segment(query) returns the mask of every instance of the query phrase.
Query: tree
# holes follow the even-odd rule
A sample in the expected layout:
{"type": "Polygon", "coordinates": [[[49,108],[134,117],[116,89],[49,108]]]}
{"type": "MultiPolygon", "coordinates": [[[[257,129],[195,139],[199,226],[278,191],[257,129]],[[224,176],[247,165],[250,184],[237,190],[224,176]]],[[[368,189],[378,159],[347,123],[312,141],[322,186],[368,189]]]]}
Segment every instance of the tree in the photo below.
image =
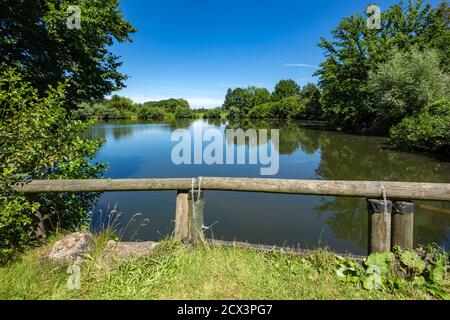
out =
{"type": "Polygon", "coordinates": [[[36,239],[32,231],[35,225],[33,217],[39,207],[45,214],[44,223],[48,231],[53,231],[57,228],[70,229],[78,227],[84,222],[98,193],[39,195],[39,202],[31,202],[13,189],[14,184],[30,179],[87,179],[101,177],[106,166],[91,161],[103,141],[81,139],[81,134],[93,123],[70,120],[65,109],[66,96],[64,84],[55,88],[49,87],[46,94],[40,98],[37,90],[28,83],[24,82],[22,77],[16,70],[8,68],[0,74],[0,147],[1,151],[0,156],[0,263],[26,246],[33,244],[36,239]]]}
{"type": "Polygon", "coordinates": [[[164,119],[165,117],[165,113],[163,109],[162,108],[149,106],[147,105],[148,106],[143,106],[138,109],[138,117],[141,119],[164,119]]]}
{"type": "Polygon", "coordinates": [[[186,119],[195,118],[195,113],[188,107],[187,107],[179,105],[175,108],[175,112],[174,112],[176,120],[177,119],[186,119]]]}
{"type": "Polygon", "coordinates": [[[310,119],[321,119],[323,115],[322,107],[320,102],[321,96],[320,89],[314,83],[309,83],[303,87],[301,93],[301,98],[304,102],[306,106],[306,116],[310,119]]]}
{"type": "Polygon", "coordinates": [[[293,80],[289,79],[290,80],[280,80],[276,85],[274,91],[272,95],[273,101],[278,101],[284,98],[287,98],[293,96],[299,96],[301,91],[301,90],[298,84],[293,80]]]}
{"type": "Polygon", "coordinates": [[[365,16],[358,14],[343,19],[339,25],[332,32],[333,40],[327,40],[322,38],[319,46],[325,50],[326,59],[321,65],[321,69],[314,74],[319,77],[319,84],[323,93],[322,99],[323,107],[329,121],[333,124],[348,130],[370,127],[374,118],[374,114],[370,100],[370,94],[367,83],[370,71],[375,69],[379,63],[384,62],[389,56],[390,49],[408,50],[415,46],[422,48],[436,47],[437,49],[446,51],[440,56],[448,57],[448,39],[450,31],[448,27],[448,12],[446,4],[435,10],[431,10],[430,4],[423,6],[423,0],[414,1],[411,0],[394,5],[382,13],[381,20],[381,29],[368,29],[365,16]]]}
{"type": "Polygon", "coordinates": [[[118,0],[22,0],[18,1],[0,0],[0,65],[16,67],[23,75],[25,81],[30,82],[32,86],[38,90],[38,94],[44,96],[49,85],[56,87],[60,81],[66,83],[66,91],[69,98],[65,106],[74,108],[81,101],[102,99],[106,95],[123,87],[126,76],[118,71],[120,64],[119,57],[110,52],[109,47],[115,42],[131,41],[129,34],[136,31],[131,24],[124,19],[120,10],[118,0]],[[72,13],[66,11],[70,5],[78,5],[81,10],[81,29],[69,29],[66,22],[72,13]]]}
{"type": "Polygon", "coordinates": [[[178,99],[170,98],[172,99],[168,99],[157,101],[149,101],[144,103],[145,108],[146,107],[155,107],[163,109],[166,112],[170,113],[174,113],[175,112],[177,107],[185,108],[190,109],[190,107],[188,101],[184,99],[178,99]]]}
{"type": "Polygon", "coordinates": [[[273,103],[272,107],[271,112],[274,118],[286,119],[291,118],[304,118],[305,110],[306,112],[306,107],[301,103],[301,99],[296,96],[289,96],[291,97],[284,98],[279,101],[273,103]]]}
{"type": "Polygon", "coordinates": [[[450,98],[450,77],[440,70],[440,62],[438,54],[435,50],[429,50],[421,51],[414,49],[410,51],[404,52],[393,50],[389,59],[385,62],[379,65],[377,69],[369,73],[368,86],[371,92],[373,99],[373,106],[376,117],[376,125],[386,133],[391,126],[397,124],[405,117],[419,114],[428,104],[444,98],[450,98]]]}
{"type": "Polygon", "coordinates": [[[203,116],[204,119],[219,119],[221,118],[222,110],[219,106],[218,108],[211,109],[206,111],[203,116]]]}
{"type": "Polygon", "coordinates": [[[271,95],[269,91],[265,88],[260,88],[252,86],[251,86],[247,88],[247,90],[251,96],[251,106],[261,105],[262,104],[267,103],[272,101],[271,95]]]}
{"type": "Polygon", "coordinates": [[[240,88],[233,89],[228,89],[223,106],[223,110],[230,111],[233,107],[239,110],[242,116],[246,116],[252,105],[252,96],[248,90],[240,88]]]}

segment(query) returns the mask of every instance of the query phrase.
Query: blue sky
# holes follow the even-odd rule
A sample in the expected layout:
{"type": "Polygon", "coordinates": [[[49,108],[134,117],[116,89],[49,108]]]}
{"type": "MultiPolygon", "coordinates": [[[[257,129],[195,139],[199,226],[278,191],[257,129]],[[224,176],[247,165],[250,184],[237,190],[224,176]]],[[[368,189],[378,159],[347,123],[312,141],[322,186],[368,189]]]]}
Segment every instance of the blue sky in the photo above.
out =
{"type": "MultiPolygon", "coordinates": [[[[242,87],[253,85],[265,87],[271,90],[279,79],[293,79],[301,85],[318,81],[312,75],[319,64],[324,59],[322,50],[316,46],[321,36],[330,38],[330,32],[342,18],[357,12],[363,12],[368,4],[376,2],[383,10],[398,1],[332,0],[317,0],[311,1],[291,0],[138,0],[121,0],[121,7],[124,15],[139,31],[132,36],[135,42],[115,45],[112,52],[122,57],[123,65],[120,70],[130,76],[126,83],[127,87],[117,93],[129,97],[137,102],[170,98],[186,98],[193,108],[202,107],[214,107],[222,104],[227,88],[242,87]]],[[[441,1],[430,1],[434,6],[441,1]]]]}

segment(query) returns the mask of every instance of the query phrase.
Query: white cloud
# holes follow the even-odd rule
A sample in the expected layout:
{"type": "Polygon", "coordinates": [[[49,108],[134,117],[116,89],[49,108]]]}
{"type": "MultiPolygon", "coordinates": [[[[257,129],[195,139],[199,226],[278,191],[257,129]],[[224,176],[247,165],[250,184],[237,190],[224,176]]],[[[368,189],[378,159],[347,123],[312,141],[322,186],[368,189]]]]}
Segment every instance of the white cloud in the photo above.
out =
{"type": "Polygon", "coordinates": [[[131,99],[136,103],[143,103],[149,101],[158,101],[173,98],[183,98],[187,100],[192,108],[212,108],[223,105],[223,99],[219,99],[210,97],[178,97],[174,96],[172,97],[160,95],[150,96],[143,95],[137,94],[124,94],[122,95],[131,99]]]}
{"type": "Polygon", "coordinates": [[[308,64],[298,63],[294,63],[292,64],[284,64],[284,66],[289,67],[295,67],[308,68],[312,68],[319,69],[320,67],[308,64]]]}

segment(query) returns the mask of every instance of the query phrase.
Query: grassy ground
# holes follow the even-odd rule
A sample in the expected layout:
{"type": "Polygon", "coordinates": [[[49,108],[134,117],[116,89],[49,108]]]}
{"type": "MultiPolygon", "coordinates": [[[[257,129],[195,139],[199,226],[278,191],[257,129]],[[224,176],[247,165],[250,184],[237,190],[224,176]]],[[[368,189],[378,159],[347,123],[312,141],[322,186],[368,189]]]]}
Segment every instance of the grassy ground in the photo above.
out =
{"type": "Polygon", "coordinates": [[[335,276],[334,266],[335,256],[325,250],[302,256],[298,256],[249,250],[233,247],[191,248],[170,240],[165,241],[148,256],[123,263],[106,264],[99,255],[107,237],[98,237],[96,249],[88,260],[81,266],[81,290],[70,290],[65,286],[68,278],[67,266],[56,266],[40,259],[41,255],[48,250],[48,247],[35,249],[9,265],[0,268],[0,299],[432,299],[430,295],[412,287],[395,292],[367,291],[357,284],[343,283],[335,276]]]}

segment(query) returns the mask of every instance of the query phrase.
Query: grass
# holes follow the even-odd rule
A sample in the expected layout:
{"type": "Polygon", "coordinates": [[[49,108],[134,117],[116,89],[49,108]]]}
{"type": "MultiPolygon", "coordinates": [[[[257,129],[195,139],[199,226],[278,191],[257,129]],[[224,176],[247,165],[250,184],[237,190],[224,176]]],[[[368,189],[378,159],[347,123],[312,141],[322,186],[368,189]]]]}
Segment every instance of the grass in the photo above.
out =
{"type": "Polygon", "coordinates": [[[160,246],[147,256],[122,263],[106,264],[100,257],[101,251],[109,236],[102,235],[96,237],[96,248],[81,268],[81,290],[70,290],[65,286],[68,278],[67,265],[58,266],[42,260],[40,256],[48,250],[48,246],[29,251],[18,260],[0,268],[0,299],[259,299],[427,299],[432,299],[433,297],[414,287],[392,292],[364,290],[359,284],[342,283],[337,277],[334,270],[335,258],[333,253],[321,250],[302,256],[257,251],[227,246],[201,247],[193,248],[171,240],[164,240],[160,246]]]}

